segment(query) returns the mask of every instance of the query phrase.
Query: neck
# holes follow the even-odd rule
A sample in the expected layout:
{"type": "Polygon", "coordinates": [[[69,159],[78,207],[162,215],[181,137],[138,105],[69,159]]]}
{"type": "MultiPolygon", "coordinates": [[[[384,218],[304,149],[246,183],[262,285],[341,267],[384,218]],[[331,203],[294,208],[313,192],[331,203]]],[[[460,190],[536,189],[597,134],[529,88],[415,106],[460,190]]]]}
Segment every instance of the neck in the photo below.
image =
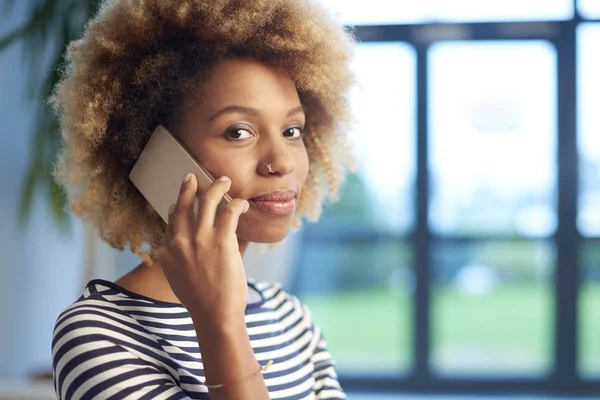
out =
{"type": "Polygon", "coordinates": [[[242,240],[238,239],[239,250],[242,257],[244,256],[246,251],[249,244],[249,242],[247,241],[242,240]]]}

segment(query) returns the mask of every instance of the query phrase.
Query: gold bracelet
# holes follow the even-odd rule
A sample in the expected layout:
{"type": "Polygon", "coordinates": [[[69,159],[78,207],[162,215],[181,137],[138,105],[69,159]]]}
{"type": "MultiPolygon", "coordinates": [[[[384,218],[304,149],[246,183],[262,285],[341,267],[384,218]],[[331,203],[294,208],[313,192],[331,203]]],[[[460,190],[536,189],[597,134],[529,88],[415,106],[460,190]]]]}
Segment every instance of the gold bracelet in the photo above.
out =
{"type": "Polygon", "coordinates": [[[269,360],[265,366],[260,366],[260,368],[256,371],[239,380],[220,384],[211,385],[205,382],[205,386],[210,389],[217,389],[241,383],[252,378],[257,375],[261,373],[263,373],[273,364],[273,360],[269,360]]]}

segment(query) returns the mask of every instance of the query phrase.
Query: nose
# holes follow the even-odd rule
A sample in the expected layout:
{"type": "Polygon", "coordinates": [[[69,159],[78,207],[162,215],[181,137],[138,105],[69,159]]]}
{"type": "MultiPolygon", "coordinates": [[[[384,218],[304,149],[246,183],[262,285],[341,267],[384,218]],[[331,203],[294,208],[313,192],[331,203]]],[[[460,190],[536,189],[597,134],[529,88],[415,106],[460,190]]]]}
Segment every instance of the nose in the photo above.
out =
{"type": "Polygon", "coordinates": [[[284,176],[293,172],[295,165],[295,161],[291,150],[286,142],[288,140],[279,134],[278,137],[273,137],[263,142],[264,150],[262,159],[258,166],[258,173],[265,176],[277,175],[275,176],[284,176]]]}

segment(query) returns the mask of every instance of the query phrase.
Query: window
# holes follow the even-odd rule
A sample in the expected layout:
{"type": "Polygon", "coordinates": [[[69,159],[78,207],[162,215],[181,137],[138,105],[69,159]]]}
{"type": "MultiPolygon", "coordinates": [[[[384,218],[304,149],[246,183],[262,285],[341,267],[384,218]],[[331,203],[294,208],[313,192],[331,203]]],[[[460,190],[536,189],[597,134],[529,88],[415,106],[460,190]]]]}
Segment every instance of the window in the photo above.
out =
{"type": "Polygon", "coordinates": [[[552,365],[552,344],[553,310],[551,281],[555,258],[552,244],[546,241],[500,240],[454,241],[437,241],[432,248],[433,263],[432,356],[432,366],[435,372],[444,375],[494,376],[503,375],[542,375],[550,372],[552,365]]]}
{"type": "MultiPolygon", "coordinates": [[[[594,48],[600,40],[600,23],[582,22],[573,16],[573,1],[487,1],[351,2],[321,0],[338,11],[344,22],[357,25],[355,32],[361,42],[356,67],[366,92],[353,95],[361,123],[354,139],[362,153],[363,169],[351,178],[342,196],[342,207],[329,209],[316,227],[307,226],[295,283],[301,298],[315,306],[317,322],[324,325],[334,357],[340,361],[340,379],[347,389],[381,389],[465,393],[474,388],[492,393],[521,391],[579,395],[600,393],[600,317],[600,112],[600,58],[594,48]],[[427,24],[427,41],[420,36],[422,22],[427,24]],[[530,25],[513,22],[537,20],[543,23],[530,25]],[[461,22],[489,22],[465,26],[461,22]],[[440,30],[432,21],[445,22],[440,30]]],[[[589,19],[596,3],[587,2],[589,19]]]]}
{"type": "Polygon", "coordinates": [[[415,94],[415,56],[412,48],[404,44],[367,44],[360,46],[354,65],[354,70],[362,88],[358,88],[352,96],[352,105],[357,124],[351,138],[359,158],[361,175],[375,214],[378,228],[393,231],[399,234],[407,234],[414,224],[413,188],[416,171],[415,150],[415,117],[416,109],[415,94]]]}
{"type": "Polygon", "coordinates": [[[600,329],[600,249],[600,208],[600,119],[598,115],[597,105],[600,101],[600,78],[598,72],[600,68],[600,57],[595,49],[600,38],[600,24],[586,23],[578,28],[578,134],[578,139],[580,179],[579,206],[577,224],[581,235],[585,238],[581,245],[581,291],[579,297],[579,369],[585,377],[600,377],[600,347],[596,336],[600,329]]]}
{"type": "Polygon", "coordinates": [[[598,332],[600,332],[600,245],[600,240],[590,240],[585,242],[582,246],[581,258],[582,262],[582,281],[581,290],[579,298],[579,370],[584,378],[591,379],[600,377],[600,341],[598,341],[598,332]]]}
{"type": "Polygon", "coordinates": [[[431,249],[433,273],[433,326],[432,361],[435,371],[444,374],[540,374],[550,372],[552,357],[552,280],[554,265],[553,244],[546,241],[531,241],[523,238],[548,237],[556,231],[555,187],[556,183],[556,59],[555,50],[546,42],[497,42],[440,42],[430,49],[429,93],[430,163],[431,178],[430,227],[438,236],[431,249]],[[512,241],[494,237],[513,237],[512,241]]]}
{"type": "Polygon", "coordinates": [[[304,230],[304,250],[300,258],[293,291],[311,308],[315,319],[323,328],[328,340],[329,348],[336,358],[341,373],[399,373],[410,369],[412,361],[412,332],[413,250],[406,237],[414,222],[413,191],[415,175],[415,55],[411,47],[401,43],[360,45],[354,67],[363,88],[353,94],[351,100],[358,124],[351,139],[356,147],[362,167],[357,175],[350,176],[336,206],[326,211],[317,225],[308,225],[304,230]]]}
{"type": "Polygon", "coordinates": [[[545,42],[516,44],[508,42],[480,43],[457,42],[434,45],[430,52],[430,168],[432,175],[431,189],[430,222],[432,230],[440,234],[506,234],[530,237],[546,237],[554,233],[556,226],[555,185],[556,177],[556,93],[555,50],[545,42]]]}
{"type": "Polygon", "coordinates": [[[600,1],[596,0],[577,0],[578,11],[582,17],[589,19],[596,19],[600,17],[600,1]]]}
{"type": "Polygon", "coordinates": [[[578,228],[585,237],[600,236],[600,115],[596,106],[600,103],[600,55],[595,51],[600,38],[600,24],[582,24],[578,30],[578,87],[579,103],[578,123],[579,131],[578,140],[580,160],[580,185],[578,219],[578,228]]]}

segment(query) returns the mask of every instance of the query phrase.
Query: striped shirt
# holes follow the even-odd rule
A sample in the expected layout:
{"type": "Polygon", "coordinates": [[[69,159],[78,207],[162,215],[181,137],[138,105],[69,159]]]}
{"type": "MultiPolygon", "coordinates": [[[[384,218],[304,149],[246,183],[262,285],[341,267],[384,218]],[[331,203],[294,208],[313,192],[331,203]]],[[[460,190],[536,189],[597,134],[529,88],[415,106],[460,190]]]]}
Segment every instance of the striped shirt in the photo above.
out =
{"type": "MultiPolygon", "coordinates": [[[[190,315],[182,305],[154,300],[128,291],[108,281],[94,279],[87,286],[82,296],[59,316],[55,325],[52,346],[54,386],[58,399],[209,399],[207,388],[204,384],[204,371],[195,331],[190,315]]],[[[313,324],[308,308],[276,284],[249,281],[249,287],[260,293],[260,301],[247,305],[245,319],[252,347],[258,362],[263,365],[273,358],[274,364],[263,374],[271,399],[346,399],[338,382],[332,359],[326,348],[326,343],[319,328],[313,324]]]]}

